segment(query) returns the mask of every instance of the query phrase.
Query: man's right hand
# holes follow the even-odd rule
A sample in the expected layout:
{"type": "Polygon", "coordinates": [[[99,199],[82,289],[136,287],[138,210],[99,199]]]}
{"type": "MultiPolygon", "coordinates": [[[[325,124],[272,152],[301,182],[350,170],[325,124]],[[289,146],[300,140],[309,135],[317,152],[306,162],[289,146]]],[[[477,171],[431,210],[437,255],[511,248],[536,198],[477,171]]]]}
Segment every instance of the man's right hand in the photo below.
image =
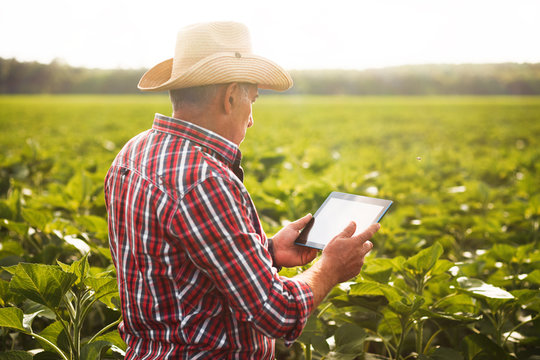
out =
{"type": "Polygon", "coordinates": [[[364,262],[364,258],[369,251],[373,248],[373,243],[369,241],[372,237],[380,228],[380,224],[374,224],[369,227],[363,232],[355,236],[351,236],[356,232],[356,224],[352,221],[341,233],[336,236],[325,246],[320,259],[324,271],[335,276],[335,283],[337,284],[348,280],[359,274],[364,262]]]}
{"type": "Polygon", "coordinates": [[[335,285],[348,280],[355,276],[359,273],[364,262],[364,258],[368,252],[372,249],[373,245],[370,239],[380,229],[380,224],[372,224],[363,232],[357,235],[353,236],[356,229],[356,224],[352,221],[342,232],[334,237],[325,247],[319,260],[309,269],[296,277],[304,281],[311,287],[314,297],[314,307],[315,309],[335,285]]]}

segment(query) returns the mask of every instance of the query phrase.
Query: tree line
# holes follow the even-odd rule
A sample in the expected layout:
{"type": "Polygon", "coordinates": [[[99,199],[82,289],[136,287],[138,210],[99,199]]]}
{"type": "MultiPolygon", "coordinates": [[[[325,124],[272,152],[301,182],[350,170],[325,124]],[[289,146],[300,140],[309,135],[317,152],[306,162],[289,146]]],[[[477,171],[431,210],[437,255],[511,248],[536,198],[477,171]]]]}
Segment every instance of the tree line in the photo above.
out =
{"type": "MultiPolygon", "coordinates": [[[[309,94],[332,95],[342,94],[359,95],[452,95],[456,94],[471,95],[540,95],[540,63],[501,63],[497,64],[453,64],[411,65],[365,70],[301,70],[291,71],[295,86],[284,94],[309,94]]],[[[15,59],[0,59],[0,94],[123,94],[138,93],[137,84],[145,69],[93,69],[73,67],[56,60],[48,64],[33,62],[20,62],[15,59]]]]}

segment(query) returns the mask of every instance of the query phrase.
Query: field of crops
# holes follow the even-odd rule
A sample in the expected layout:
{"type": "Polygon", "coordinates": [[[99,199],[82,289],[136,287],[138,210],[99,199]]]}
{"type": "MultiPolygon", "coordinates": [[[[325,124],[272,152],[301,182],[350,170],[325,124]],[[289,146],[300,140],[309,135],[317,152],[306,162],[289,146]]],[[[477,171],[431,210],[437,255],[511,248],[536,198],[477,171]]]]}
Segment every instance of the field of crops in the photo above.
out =
{"type": "MultiPolygon", "coordinates": [[[[269,236],[287,222],[315,210],[332,190],[391,199],[394,203],[373,241],[375,245],[359,277],[336,288],[310,319],[299,341],[291,349],[277,343],[278,359],[416,359],[451,360],[540,359],[540,97],[290,97],[262,95],[254,107],[255,122],[242,145],[245,180],[269,236]]],[[[130,137],[150,127],[154,113],[171,114],[167,96],[0,96],[0,359],[78,359],[121,358],[125,346],[115,329],[120,319],[114,270],[108,250],[106,216],[103,195],[103,178],[115,155],[130,137]]],[[[283,269],[283,276],[292,276],[303,269],[283,269]]]]}

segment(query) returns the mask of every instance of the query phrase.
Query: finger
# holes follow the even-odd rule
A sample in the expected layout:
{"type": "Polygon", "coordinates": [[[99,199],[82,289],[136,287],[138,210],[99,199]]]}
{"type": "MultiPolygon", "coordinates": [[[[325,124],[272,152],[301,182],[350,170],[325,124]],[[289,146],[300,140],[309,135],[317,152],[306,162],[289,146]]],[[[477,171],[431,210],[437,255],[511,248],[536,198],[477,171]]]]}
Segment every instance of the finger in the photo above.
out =
{"type": "Polygon", "coordinates": [[[370,252],[373,247],[373,243],[370,241],[368,240],[362,244],[362,248],[363,256],[370,252]]]}
{"type": "Polygon", "coordinates": [[[352,221],[342,230],[343,231],[336,236],[337,237],[351,237],[354,233],[356,229],[356,223],[353,221],[352,221]]]}
{"type": "Polygon", "coordinates": [[[303,217],[295,221],[290,223],[289,226],[290,227],[295,230],[301,230],[308,224],[312,217],[312,214],[309,213],[303,217]]]}
{"type": "Polygon", "coordinates": [[[355,236],[358,240],[364,241],[364,242],[372,238],[375,233],[380,229],[380,224],[376,223],[371,225],[365,230],[365,231],[355,236]]]}

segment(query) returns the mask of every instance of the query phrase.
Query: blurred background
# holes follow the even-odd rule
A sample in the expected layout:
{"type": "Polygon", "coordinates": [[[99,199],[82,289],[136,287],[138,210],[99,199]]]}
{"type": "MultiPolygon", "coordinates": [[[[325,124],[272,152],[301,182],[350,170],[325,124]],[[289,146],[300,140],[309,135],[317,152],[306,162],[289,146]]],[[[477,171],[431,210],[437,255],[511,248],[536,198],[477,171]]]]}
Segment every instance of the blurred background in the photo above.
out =
{"type": "Polygon", "coordinates": [[[411,0],[354,1],[338,0],[330,3],[323,1],[289,1],[257,2],[242,0],[226,2],[212,1],[187,2],[160,0],[153,1],[99,0],[91,2],[77,0],[27,1],[0,0],[0,93],[136,93],[137,80],[146,69],[172,56],[177,32],[181,27],[197,22],[219,20],[243,21],[250,29],[255,52],[273,60],[292,72],[296,86],[287,93],[354,94],[538,94],[540,90],[540,46],[538,46],[540,3],[532,0],[514,1],[433,1],[411,0]]]}

